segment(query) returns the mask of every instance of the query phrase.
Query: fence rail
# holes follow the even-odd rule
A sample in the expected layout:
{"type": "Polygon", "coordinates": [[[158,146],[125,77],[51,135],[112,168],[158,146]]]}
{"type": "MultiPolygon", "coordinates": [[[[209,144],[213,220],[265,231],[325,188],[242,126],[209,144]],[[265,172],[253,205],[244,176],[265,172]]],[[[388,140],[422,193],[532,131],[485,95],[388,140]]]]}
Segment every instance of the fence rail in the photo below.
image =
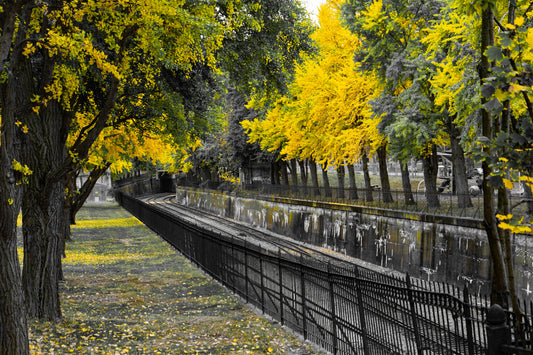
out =
{"type": "Polygon", "coordinates": [[[228,234],[214,232],[183,221],[168,212],[119,192],[118,199],[122,206],[165,239],[189,259],[248,302],[317,345],[333,354],[411,354],[429,351],[439,354],[485,354],[487,346],[484,328],[485,316],[488,305],[485,301],[481,304],[465,290],[449,292],[434,291],[425,283],[409,278],[398,278],[353,265],[349,267],[310,259],[302,255],[297,257],[279,250],[275,252],[228,234]]]}

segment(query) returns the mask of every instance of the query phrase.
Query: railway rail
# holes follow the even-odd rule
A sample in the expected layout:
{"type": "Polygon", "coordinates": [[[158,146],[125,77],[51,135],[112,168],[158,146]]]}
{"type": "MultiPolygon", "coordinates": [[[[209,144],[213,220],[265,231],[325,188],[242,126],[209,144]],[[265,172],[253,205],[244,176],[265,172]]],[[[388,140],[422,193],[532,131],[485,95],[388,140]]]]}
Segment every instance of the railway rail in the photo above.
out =
{"type": "MultiPolygon", "coordinates": [[[[189,221],[195,224],[201,223],[204,228],[208,228],[219,232],[226,233],[244,242],[253,243],[266,249],[277,249],[285,254],[295,257],[305,257],[309,260],[319,263],[334,265],[340,267],[353,267],[355,263],[353,259],[327,249],[314,246],[303,243],[288,237],[264,230],[259,229],[240,222],[211,213],[204,210],[188,206],[184,206],[176,202],[174,194],[164,193],[137,197],[138,199],[153,206],[161,208],[189,221]]],[[[394,275],[401,278],[401,274],[392,270],[383,268],[381,271],[385,274],[394,275]]],[[[369,267],[366,263],[364,267],[369,267]]]]}
{"type": "MultiPolygon", "coordinates": [[[[391,353],[407,354],[425,347],[435,353],[458,354],[466,353],[475,354],[483,353],[485,340],[484,325],[485,308],[481,305],[477,306],[469,295],[469,314],[464,314],[465,306],[457,289],[450,288],[436,289],[436,284],[410,278],[391,270],[385,273],[375,271],[377,266],[358,265],[356,260],[267,231],[176,202],[174,194],[160,193],[139,196],[135,198],[167,215],[171,215],[200,230],[209,230],[214,234],[227,236],[241,245],[255,246],[266,252],[279,257],[278,261],[260,260],[253,265],[242,266],[244,275],[237,276],[233,266],[223,271],[230,284],[240,282],[246,296],[250,289],[257,306],[266,300],[267,308],[305,335],[307,323],[326,328],[314,342],[340,353],[381,353],[385,349],[391,353]],[[302,265],[298,266],[294,261],[300,261],[309,266],[309,276],[300,276],[302,265]],[[364,313],[367,324],[359,328],[353,324],[361,324],[364,313]],[[282,273],[281,257],[287,261],[282,273]],[[354,307],[359,308],[359,315],[354,311],[354,307]],[[237,281],[228,279],[242,277],[237,281]],[[316,271],[323,276],[314,275],[316,271]],[[333,342],[327,338],[338,339],[333,342]]],[[[254,258],[244,253],[238,262],[246,263],[254,258]]]]}

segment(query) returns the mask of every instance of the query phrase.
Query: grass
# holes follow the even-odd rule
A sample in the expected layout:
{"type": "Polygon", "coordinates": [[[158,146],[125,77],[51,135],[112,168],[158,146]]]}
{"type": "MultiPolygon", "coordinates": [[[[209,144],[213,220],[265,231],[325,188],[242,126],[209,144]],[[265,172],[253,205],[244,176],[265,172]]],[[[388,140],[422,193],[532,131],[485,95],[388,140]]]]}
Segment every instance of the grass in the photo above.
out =
{"type": "Polygon", "coordinates": [[[63,262],[65,280],[61,285],[61,298],[63,321],[56,323],[34,321],[30,325],[30,345],[32,354],[267,354],[319,354],[311,346],[302,342],[279,326],[253,313],[222,287],[204,276],[158,237],[125,211],[116,205],[86,206],[79,212],[77,224],[72,229],[73,241],[67,243],[67,258],[63,262]]]}

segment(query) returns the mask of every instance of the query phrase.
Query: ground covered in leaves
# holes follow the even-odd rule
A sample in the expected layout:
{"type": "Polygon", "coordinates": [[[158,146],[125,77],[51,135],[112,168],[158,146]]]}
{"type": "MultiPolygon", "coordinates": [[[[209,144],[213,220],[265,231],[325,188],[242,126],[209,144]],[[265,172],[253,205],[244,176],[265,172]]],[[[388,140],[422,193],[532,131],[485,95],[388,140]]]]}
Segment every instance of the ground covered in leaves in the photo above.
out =
{"type": "Polygon", "coordinates": [[[59,323],[34,322],[30,324],[30,344],[33,354],[221,354],[318,354],[313,349],[276,325],[253,313],[223,288],[205,277],[157,236],[117,205],[86,206],[79,212],[77,224],[72,229],[73,240],[67,244],[67,258],[63,260],[65,279],[61,286],[61,296],[63,320],[59,323]]]}

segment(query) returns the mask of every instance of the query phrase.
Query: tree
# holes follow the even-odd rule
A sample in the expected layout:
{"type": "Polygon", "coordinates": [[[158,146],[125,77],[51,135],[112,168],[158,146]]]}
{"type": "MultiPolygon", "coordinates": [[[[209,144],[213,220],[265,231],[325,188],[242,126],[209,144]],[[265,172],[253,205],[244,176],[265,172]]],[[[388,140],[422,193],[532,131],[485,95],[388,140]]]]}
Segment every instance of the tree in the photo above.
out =
{"type": "MultiPolygon", "coordinates": [[[[378,73],[383,85],[382,94],[371,103],[376,118],[381,120],[380,130],[389,136],[391,154],[403,164],[412,157],[422,160],[425,174],[426,197],[430,208],[439,206],[436,183],[438,167],[435,145],[440,145],[446,137],[453,139],[457,137],[457,122],[448,113],[448,108],[437,104],[434,99],[433,78],[436,72],[435,65],[443,55],[426,58],[427,44],[424,38],[431,29],[433,22],[425,19],[434,18],[440,14],[444,4],[440,2],[395,1],[376,1],[372,3],[349,1],[343,6],[344,21],[352,31],[358,35],[363,43],[362,50],[355,52],[356,59],[361,61],[361,69],[378,73]],[[407,140],[411,144],[404,144],[407,140]]],[[[453,141],[455,171],[457,177],[461,206],[466,207],[471,206],[464,166],[464,155],[459,144],[453,141]]],[[[410,186],[408,181],[403,180],[403,185],[410,186]]],[[[407,192],[405,199],[409,200],[407,192]]],[[[403,174],[404,179],[409,175],[403,174]]]]}
{"type": "Polygon", "coordinates": [[[80,3],[61,3],[47,12],[33,14],[34,22],[41,23],[45,31],[35,32],[38,40],[26,46],[25,51],[34,81],[33,86],[38,89],[32,96],[34,112],[23,117],[22,122],[28,127],[25,160],[34,172],[30,178],[24,195],[23,214],[25,250],[23,277],[30,316],[55,320],[61,317],[57,292],[58,253],[61,236],[60,218],[49,212],[62,210],[64,177],[86,159],[91,147],[108,124],[118,125],[112,112],[122,104],[118,99],[134,87],[147,86],[153,88],[160,67],[173,65],[188,72],[196,61],[214,62],[214,49],[219,47],[225,32],[225,27],[212,21],[217,10],[214,5],[194,4],[188,8],[161,6],[156,2],[128,4],[128,8],[95,2],[85,6],[80,3]],[[76,136],[66,152],[66,144],[69,131],[76,136]],[[194,46],[189,45],[192,38],[194,46]]]}
{"type": "Polygon", "coordinates": [[[0,72],[2,79],[0,83],[0,156],[0,195],[0,328],[0,349],[7,354],[25,354],[29,353],[27,324],[21,285],[21,276],[17,251],[17,245],[16,222],[20,207],[21,185],[31,172],[26,165],[20,163],[20,153],[17,148],[20,147],[21,138],[28,129],[19,122],[19,110],[22,106],[26,94],[19,84],[24,80],[24,73],[20,68],[21,54],[19,49],[26,39],[26,32],[19,26],[21,19],[27,19],[31,1],[20,0],[6,3],[2,3],[2,11],[0,15],[0,23],[2,30],[0,41],[0,72]]]}
{"type": "Polygon", "coordinates": [[[54,1],[50,3],[22,1],[3,3],[1,19],[3,30],[0,45],[2,69],[1,133],[2,159],[0,163],[8,174],[1,182],[0,200],[2,217],[2,240],[5,244],[6,257],[2,259],[2,284],[4,288],[2,306],[1,348],[9,353],[27,353],[27,336],[17,264],[14,219],[21,203],[19,198],[21,185],[13,185],[24,182],[24,216],[25,252],[23,278],[31,317],[42,317],[55,320],[60,317],[57,288],[62,222],[59,211],[63,210],[63,179],[85,161],[91,147],[106,126],[120,123],[112,120],[119,95],[126,92],[127,85],[140,86],[153,80],[159,65],[180,68],[188,73],[194,62],[214,63],[214,51],[244,12],[238,3],[224,1],[222,6],[191,1],[185,7],[181,2],[171,7],[156,1],[122,4],[97,1],[88,3],[54,1]],[[68,133],[75,135],[72,145],[66,146],[68,133]],[[134,75],[145,74],[145,82],[141,83],[134,75]],[[230,14],[225,6],[234,6],[230,14]]]}
{"type": "Polygon", "coordinates": [[[207,162],[213,169],[222,171],[228,169],[235,175],[241,168],[245,173],[254,162],[265,162],[271,164],[274,178],[281,172],[277,154],[260,152],[257,145],[247,143],[240,124],[242,120],[263,116],[272,101],[278,96],[287,91],[287,85],[301,54],[313,50],[309,38],[314,26],[299,1],[268,0],[257,4],[252,1],[249,8],[253,9],[245,25],[235,29],[224,40],[223,45],[217,53],[219,66],[227,77],[227,85],[230,89],[226,97],[228,101],[226,108],[229,113],[226,125],[211,137],[205,137],[203,142],[204,148],[196,150],[190,157],[196,166],[207,162]],[[222,159],[217,159],[216,154],[221,154],[222,159]],[[222,135],[224,139],[217,139],[222,135]]]}
{"type": "Polygon", "coordinates": [[[321,8],[319,16],[321,26],[313,36],[318,46],[317,56],[310,56],[300,65],[296,67],[295,78],[290,87],[288,95],[279,99],[268,112],[265,120],[244,121],[243,124],[252,141],[259,141],[262,148],[274,151],[280,149],[281,154],[288,159],[296,158],[300,160],[308,159],[319,162],[323,168],[337,165],[352,164],[360,158],[364,152],[371,155],[383,140],[375,129],[376,125],[370,125],[364,120],[370,117],[370,111],[367,102],[375,93],[374,77],[359,75],[351,58],[355,49],[359,44],[358,40],[340,25],[335,2],[330,2],[321,8]]]}

